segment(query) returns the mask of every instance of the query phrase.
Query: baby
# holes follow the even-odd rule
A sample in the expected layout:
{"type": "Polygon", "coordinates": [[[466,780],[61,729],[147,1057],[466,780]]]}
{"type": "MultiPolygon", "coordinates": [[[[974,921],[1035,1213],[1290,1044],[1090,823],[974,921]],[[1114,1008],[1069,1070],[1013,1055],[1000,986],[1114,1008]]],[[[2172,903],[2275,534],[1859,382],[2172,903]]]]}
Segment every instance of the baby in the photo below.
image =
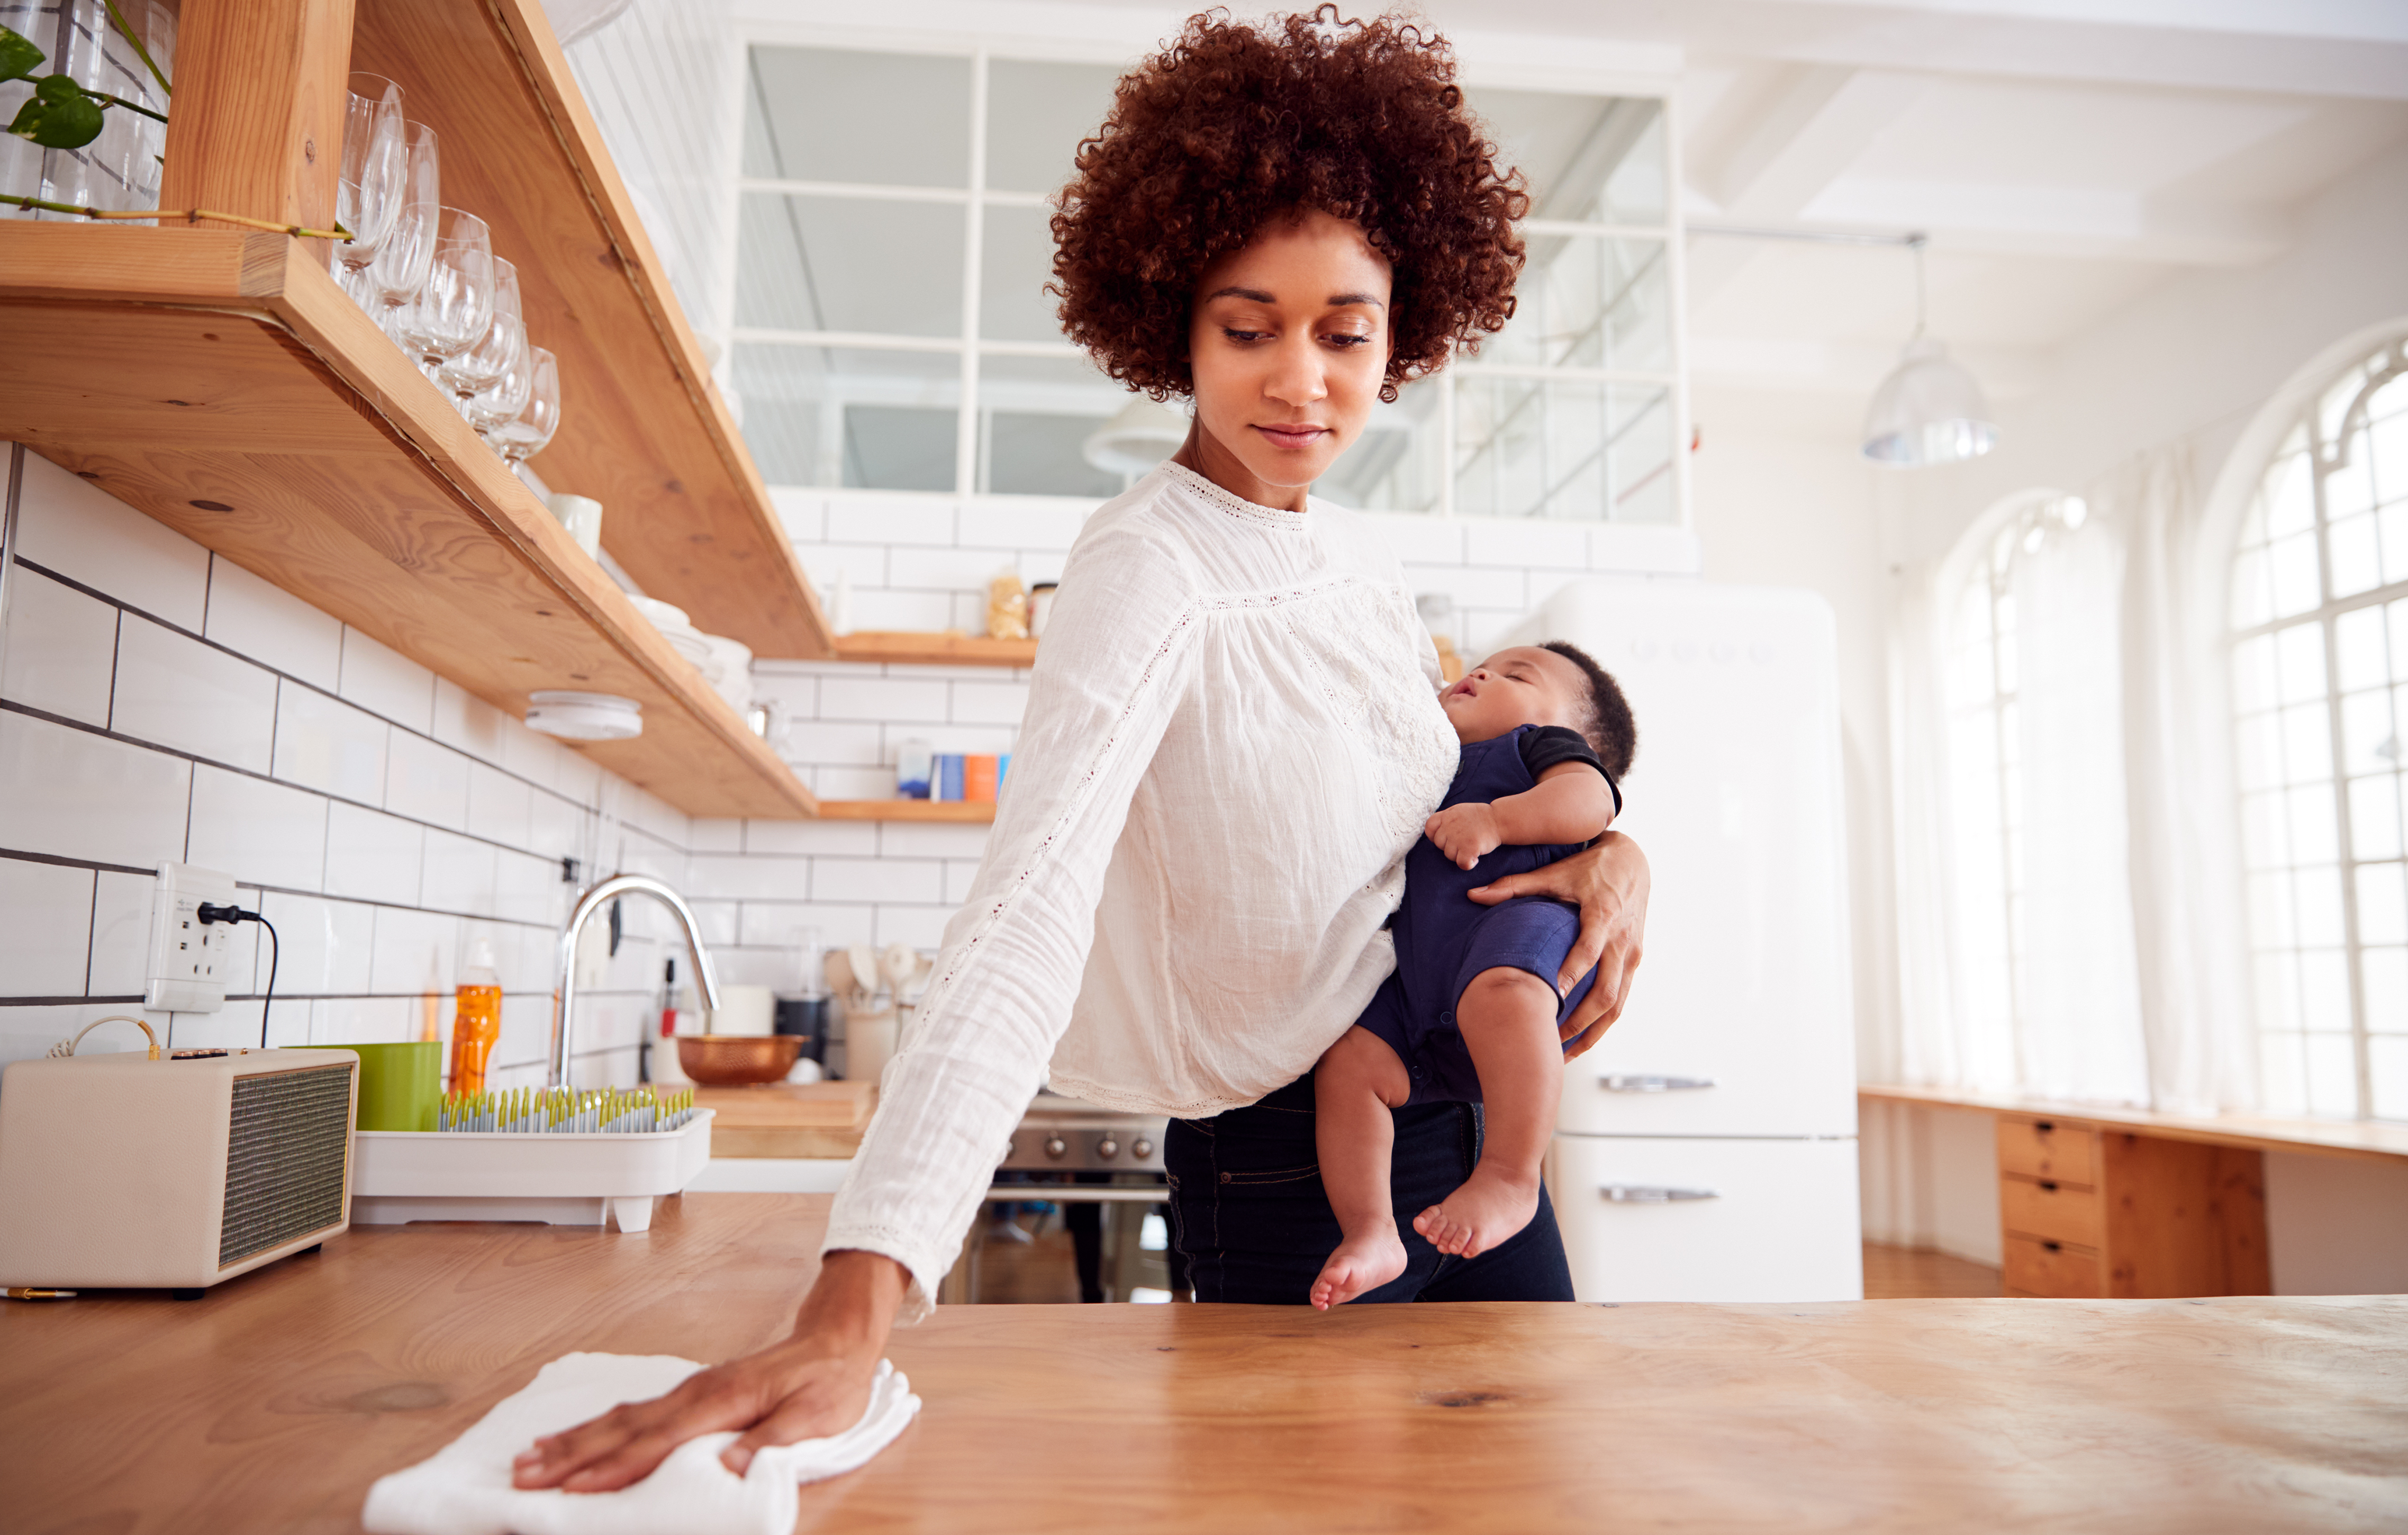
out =
{"type": "Polygon", "coordinates": [[[1320,1310],[1346,1302],[1399,1276],[1408,1263],[1389,1196],[1394,1108],[1426,1101],[1485,1101],[1483,1144],[1473,1173],[1451,1196],[1415,1217],[1413,1227],[1441,1253],[1470,1257],[1518,1233],[1536,1213],[1543,1154],[1555,1119],[1563,1059],[1556,1025],[1589,991],[1595,969],[1560,997],[1555,984],[1580,926],[1576,908],[1539,897],[1482,907],[1467,892],[1570,855],[1605,830],[1621,807],[1617,781],[1627,771],[1637,740],[1631,712],[1612,678],[1575,646],[1561,641],[1499,651],[1440,695],[1463,746],[1457,776],[1408,859],[1405,896],[1391,924],[1398,965],[1361,1018],[1319,1061],[1314,1074],[1320,1173],[1344,1238],[1317,1275],[1309,1298],[1320,1310]]]}

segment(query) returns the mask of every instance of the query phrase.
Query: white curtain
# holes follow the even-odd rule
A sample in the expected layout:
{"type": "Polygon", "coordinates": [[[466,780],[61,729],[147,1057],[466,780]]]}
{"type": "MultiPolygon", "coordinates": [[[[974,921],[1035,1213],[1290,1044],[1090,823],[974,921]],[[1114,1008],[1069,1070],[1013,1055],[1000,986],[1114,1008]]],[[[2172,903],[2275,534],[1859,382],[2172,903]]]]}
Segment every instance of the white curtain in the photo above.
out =
{"type": "Polygon", "coordinates": [[[2024,897],[2012,1007],[2000,944],[1999,822],[1995,737],[1962,710],[1951,721],[1948,668],[1967,664],[1960,601],[2004,522],[1987,519],[1968,536],[1968,550],[1907,581],[1891,649],[1902,1006],[1901,1078],[1910,1084],[2208,1112],[2253,1107],[2255,1080],[2245,976],[2216,552],[2202,546],[2187,443],[2138,458],[2089,492],[2090,514],[2076,530],[2044,519],[2039,542],[2017,547],[2013,564],[2016,770],[2003,796],[2019,828],[2024,897]]]}
{"type": "Polygon", "coordinates": [[[2247,997],[2245,911],[2234,831],[2237,825],[2221,573],[2230,550],[2203,543],[2193,457],[2188,442],[2178,442],[2128,466],[2102,493],[2125,532],[2128,567],[2125,582],[2124,666],[2136,949],[2152,1107],[2172,1112],[2212,1113],[2257,1107],[2257,1069],[2247,997]]]}
{"type": "Polygon", "coordinates": [[[2120,1104],[2146,1104],[2149,1093],[2135,952],[2125,759],[2120,594],[2125,565],[2122,530],[2112,515],[2088,517],[2078,530],[2047,526],[2036,550],[2027,544],[2012,569],[2019,663],[2020,782],[2010,782],[2009,797],[2019,802],[2024,879],[2017,1057],[2020,1088],[2045,1097],[2120,1104]]]}

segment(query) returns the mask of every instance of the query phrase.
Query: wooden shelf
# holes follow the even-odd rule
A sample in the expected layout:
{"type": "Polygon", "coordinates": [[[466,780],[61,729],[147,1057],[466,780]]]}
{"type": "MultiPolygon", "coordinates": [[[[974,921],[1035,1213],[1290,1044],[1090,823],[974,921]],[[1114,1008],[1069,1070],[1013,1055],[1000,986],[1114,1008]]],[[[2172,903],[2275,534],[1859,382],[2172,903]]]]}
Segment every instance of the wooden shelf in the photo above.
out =
{"type": "Polygon", "coordinates": [[[197,541],[434,670],[516,718],[535,689],[574,688],[627,696],[644,707],[646,732],[635,739],[580,748],[605,767],[694,815],[797,818],[814,813],[815,798],[480,440],[437,390],[333,283],[310,246],[282,236],[208,228],[151,228],[0,221],[0,330],[23,366],[0,372],[0,430],[197,541]]]}
{"type": "MultiPolygon", "coordinates": [[[[533,466],[554,490],[592,496],[605,505],[602,545],[647,595],[687,610],[704,630],[738,638],[764,658],[825,658],[835,653],[816,597],[675,296],[537,0],[357,0],[348,67],[392,78],[403,90],[408,116],[437,131],[444,202],[486,219],[495,253],[516,265],[530,337],[557,354],[564,395],[561,429],[533,466]]],[[[187,46],[201,0],[184,0],[187,46]]],[[[179,88],[174,118],[188,106],[179,88]]]]}
{"type": "Polygon", "coordinates": [[[1034,665],[1038,641],[1031,639],[1000,639],[968,636],[953,632],[857,632],[836,637],[834,643],[837,659],[854,662],[990,666],[1025,668],[1034,665]]]}
{"type": "Polygon", "coordinates": [[[960,824],[992,824],[996,808],[995,803],[899,799],[884,800],[820,800],[817,812],[821,819],[960,824]]]}

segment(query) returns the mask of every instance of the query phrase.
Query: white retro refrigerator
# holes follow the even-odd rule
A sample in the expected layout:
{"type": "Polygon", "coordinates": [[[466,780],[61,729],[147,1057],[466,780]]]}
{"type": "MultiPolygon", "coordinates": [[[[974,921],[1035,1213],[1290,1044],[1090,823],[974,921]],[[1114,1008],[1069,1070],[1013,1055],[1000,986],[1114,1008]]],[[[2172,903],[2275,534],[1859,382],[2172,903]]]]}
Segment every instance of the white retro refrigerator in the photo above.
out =
{"type": "Polygon", "coordinates": [[[1645,848],[1654,876],[1643,957],[1625,1015],[1595,1048],[1568,1066],[1550,1183],[1581,1300],[1798,1301],[1861,1298],[1862,1284],[1843,807],[1834,628],[1830,609],[1813,593],[1684,581],[1585,581],[1565,588],[1513,632],[1513,642],[1565,638],[1584,648],[1621,681],[1637,720],[1640,742],[1619,825],[1645,848]]]}

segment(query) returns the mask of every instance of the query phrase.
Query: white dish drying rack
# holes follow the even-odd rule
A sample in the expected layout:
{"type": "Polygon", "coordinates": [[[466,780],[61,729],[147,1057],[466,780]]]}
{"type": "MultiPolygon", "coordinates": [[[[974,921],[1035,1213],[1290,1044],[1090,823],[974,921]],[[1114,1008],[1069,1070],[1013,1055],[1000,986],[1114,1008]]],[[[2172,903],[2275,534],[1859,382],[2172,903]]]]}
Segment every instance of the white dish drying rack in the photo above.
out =
{"type": "Polygon", "coordinates": [[[624,1234],[648,1230],[656,1198],[682,1191],[699,1176],[710,1159],[712,1110],[702,1109],[675,1129],[662,1131],[355,1132],[351,1219],[353,1225],[394,1225],[416,1221],[509,1221],[616,1227],[624,1234]]]}

